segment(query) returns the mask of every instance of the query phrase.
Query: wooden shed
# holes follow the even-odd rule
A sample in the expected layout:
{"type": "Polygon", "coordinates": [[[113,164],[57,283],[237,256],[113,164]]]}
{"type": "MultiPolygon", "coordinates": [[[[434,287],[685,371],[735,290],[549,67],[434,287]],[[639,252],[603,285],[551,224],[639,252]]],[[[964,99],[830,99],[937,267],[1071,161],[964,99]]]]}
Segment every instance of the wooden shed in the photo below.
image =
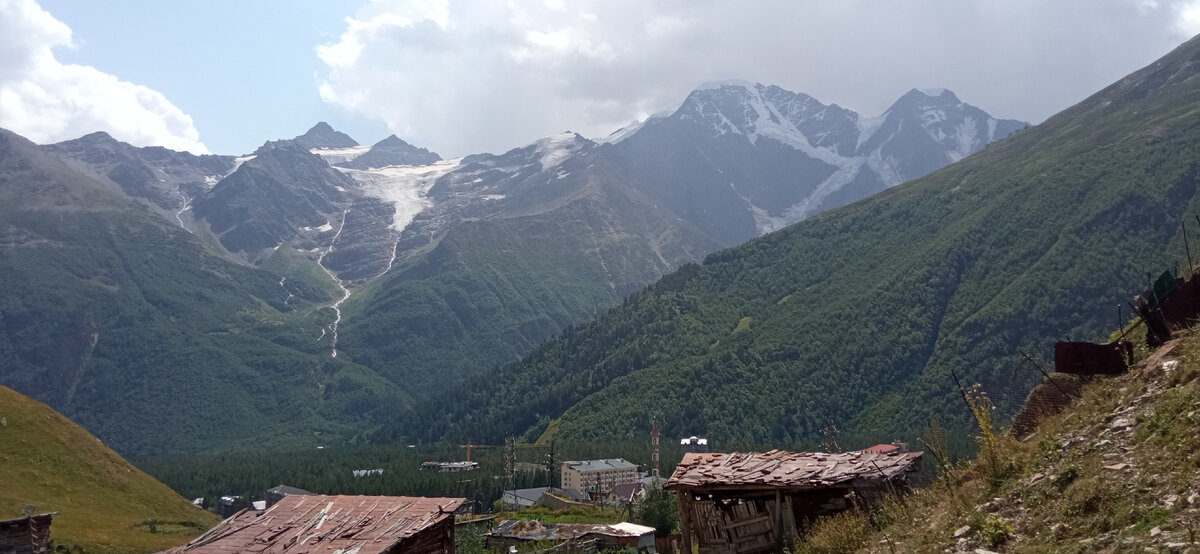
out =
{"type": "Polygon", "coordinates": [[[453,512],[466,501],[462,498],[443,498],[359,496],[287,495],[265,511],[242,511],[186,545],[169,550],[162,554],[230,554],[244,552],[301,554],[334,553],[351,554],[452,554],[455,550],[453,512]]]}
{"type": "Polygon", "coordinates": [[[7,554],[40,554],[49,552],[50,532],[52,518],[57,512],[39,514],[10,520],[0,521],[0,553],[7,554]]]}
{"type": "Polygon", "coordinates": [[[655,552],[655,544],[654,528],[626,522],[611,524],[593,524],[545,523],[535,520],[503,520],[487,535],[486,546],[493,550],[506,550],[510,547],[530,542],[555,542],[560,544],[560,549],[564,551],[630,548],[643,552],[655,552]],[[565,546],[561,543],[572,543],[565,546]]]}
{"type": "Polygon", "coordinates": [[[914,471],[922,453],[877,452],[821,453],[798,453],[775,450],[764,453],[687,453],[664,488],[677,491],[684,552],[692,552],[692,534],[697,539],[699,554],[727,554],[775,551],[814,517],[847,509],[856,503],[866,501],[893,487],[904,487],[908,473],[914,471]]]}

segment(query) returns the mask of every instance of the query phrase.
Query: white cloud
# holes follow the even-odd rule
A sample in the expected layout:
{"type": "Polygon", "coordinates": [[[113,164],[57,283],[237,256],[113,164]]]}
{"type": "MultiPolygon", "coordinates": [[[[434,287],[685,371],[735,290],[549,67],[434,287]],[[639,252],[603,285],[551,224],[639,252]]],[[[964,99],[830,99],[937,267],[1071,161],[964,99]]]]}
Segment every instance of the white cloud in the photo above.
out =
{"type": "Polygon", "coordinates": [[[604,136],[617,127],[678,102],[701,82],[739,78],[775,84],[875,116],[910,87],[949,87],[964,99],[1000,116],[1040,121],[1171,50],[1190,21],[1200,20],[1200,0],[1060,0],[1003,0],[899,2],[880,0],[793,1],[645,0],[508,0],[391,0],[371,2],[350,19],[338,41],[316,48],[327,69],[320,77],[319,92],[326,101],[385,121],[395,133],[447,155],[505,150],[566,129],[590,136],[604,136]]]}
{"type": "Polygon", "coordinates": [[[1181,36],[1190,37],[1200,33],[1200,0],[1193,0],[1185,2],[1181,2],[1173,6],[1177,12],[1176,30],[1181,36]]]}
{"type": "Polygon", "coordinates": [[[166,99],[164,95],[149,88],[124,81],[89,66],[63,64],[55,58],[52,48],[72,45],[71,29],[43,9],[33,0],[0,0],[0,125],[39,143],[55,142],[75,138],[91,132],[106,131],[118,139],[140,146],[155,145],[198,153],[208,153],[190,117],[166,99]]]}

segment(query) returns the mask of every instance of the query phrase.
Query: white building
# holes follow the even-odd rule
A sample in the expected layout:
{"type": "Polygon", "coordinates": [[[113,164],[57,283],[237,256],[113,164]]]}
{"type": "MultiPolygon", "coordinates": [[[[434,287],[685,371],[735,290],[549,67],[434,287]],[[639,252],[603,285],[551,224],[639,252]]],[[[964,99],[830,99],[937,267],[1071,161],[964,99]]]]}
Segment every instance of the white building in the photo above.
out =
{"type": "Polygon", "coordinates": [[[691,436],[680,441],[682,451],[686,453],[689,452],[709,452],[708,439],[695,436],[691,436]]]}
{"type": "Polygon", "coordinates": [[[638,477],[637,466],[623,459],[600,459],[602,460],[568,461],[563,463],[561,473],[561,487],[565,489],[573,489],[586,492],[607,492],[617,485],[637,482],[638,477]]]}

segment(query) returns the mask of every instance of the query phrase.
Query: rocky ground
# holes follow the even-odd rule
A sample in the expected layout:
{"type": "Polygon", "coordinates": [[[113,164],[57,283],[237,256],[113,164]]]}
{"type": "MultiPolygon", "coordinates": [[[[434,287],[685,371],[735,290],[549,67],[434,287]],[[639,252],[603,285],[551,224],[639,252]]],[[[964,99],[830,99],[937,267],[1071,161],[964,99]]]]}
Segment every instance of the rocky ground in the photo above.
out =
{"type": "Polygon", "coordinates": [[[1200,552],[1200,430],[1200,332],[1191,330],[1148,355],[1127,374],[1118,378],[1094,380],[1083,387],[1082,397],[1061,414],[1045,419],[1034,434],[1021,443],[1007,435],[997,435],[992,456],[986,446],[974,462],[944,468],[946,476],[931,486],[904,499],[890,499],[874,512],[847,514],[819,523],[807,540],[796,547],[798,552],[943,552],[947,553],[1064,552],[1200,552]]]}

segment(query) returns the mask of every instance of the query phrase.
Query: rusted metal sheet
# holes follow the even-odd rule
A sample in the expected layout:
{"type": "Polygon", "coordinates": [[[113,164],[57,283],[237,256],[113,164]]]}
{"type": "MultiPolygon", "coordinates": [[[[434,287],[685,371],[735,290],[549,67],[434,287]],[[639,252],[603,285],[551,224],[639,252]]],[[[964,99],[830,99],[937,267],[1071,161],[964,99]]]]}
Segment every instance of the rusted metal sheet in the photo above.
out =
{"type": "Polygon", "coordinates": [[[1128,371],[1133,352],[1133,344],[1125,340],[1120,340],[1110,343],[1102,344],[1083,342],[1059,342],[1055,344],[1055,372],[1085,376],[1096,375],[1119,375],[1128,371]]]}
{"type": "Polygon", "coordinates": [[[922,456],[922,452],[904,453],[849,452],[845,453],[799,453],[777,450],[762,453],[687,453],[665,485],[666,489],[707,488],[754,488],[813,489],[835,486],[847,486],[900,478],[913,469],[922,456]]]}
{"type": "Polygon", "coordinates": [[[162,554],[228,554],[247,552],[304,554],[337,553],[376,554],[399,551],[418,553],[450,553],[454,551],[453,528],[453,512],[466,501],[462,498],[442,498],[362,496],[288,495],[265,511],[244,511],[224,521],[205,534],[184,546],[169,550],[162,554]]]}

